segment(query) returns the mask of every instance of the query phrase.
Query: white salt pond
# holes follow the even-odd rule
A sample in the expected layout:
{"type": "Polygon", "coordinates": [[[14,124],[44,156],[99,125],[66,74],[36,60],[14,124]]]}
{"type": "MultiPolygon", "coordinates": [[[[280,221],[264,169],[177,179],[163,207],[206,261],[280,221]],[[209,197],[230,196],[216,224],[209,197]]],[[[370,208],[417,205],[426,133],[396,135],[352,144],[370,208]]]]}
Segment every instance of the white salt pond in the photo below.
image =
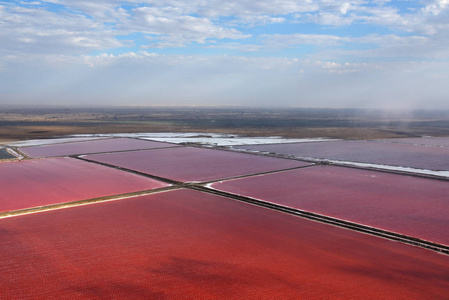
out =
{"type": "Polygon", "coordinates": [[[281,143],[291,143],[314,142],[333,141],[337,139],[319,138],[295,139],[288,139],[277,136],[265,137],[242,137],[238,135],[230,134],[200,133],[124,133],[122,134],[107,134],[85,135],[74,135],[74,137],[124,137],[145,139],[155,141],[183,144],[187,143],[198,144],[208,146],[223,146],[246,145],[274,144],[281,143]]]}

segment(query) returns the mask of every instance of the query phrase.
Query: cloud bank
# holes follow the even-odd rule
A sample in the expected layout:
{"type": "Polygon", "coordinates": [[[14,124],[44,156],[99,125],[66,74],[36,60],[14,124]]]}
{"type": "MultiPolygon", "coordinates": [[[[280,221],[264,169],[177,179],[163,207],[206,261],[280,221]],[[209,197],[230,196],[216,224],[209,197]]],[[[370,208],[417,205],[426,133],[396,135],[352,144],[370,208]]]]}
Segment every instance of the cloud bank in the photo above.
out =
{"type": "Polygon", "coordinates": [[[80,1],[53,0],[49,1],[0,1],[0,103],[91,105],[219,105],[399,108],[449,108],[449,1],[338,1],[249,0],[229,1],[207,0],[179,1],[175,0],[119,1],[80,1]]]}

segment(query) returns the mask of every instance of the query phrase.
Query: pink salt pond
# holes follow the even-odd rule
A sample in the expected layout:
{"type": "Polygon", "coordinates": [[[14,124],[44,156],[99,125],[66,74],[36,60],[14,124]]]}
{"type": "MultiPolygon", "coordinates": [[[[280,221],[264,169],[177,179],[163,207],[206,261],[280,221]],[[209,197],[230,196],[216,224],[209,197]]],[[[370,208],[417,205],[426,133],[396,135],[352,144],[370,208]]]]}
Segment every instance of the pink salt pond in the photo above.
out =
{"type": "Polygon", "coordinates": [[[234,146],[237,148],[298,156],[299,157],[306,157],[354,162],[407,167],[432,170],[449,170],[449,148],[445,147],[431,147],[422,145],[418,145],[391,143],[368,141],[333,141],[331,142],[319,142],[288,144],[256,145],[252,146],[234,146]]]}
{"type": "Polygon", "coordinates": [[[2,242],[0,248],[0,291],[4,299],[105,299],[416,299],[447,299],[449,280],[449,257],[426,250],[300,218],[290,215],[212,195],[189,190],[178,190],[145,196],[45,212],[0,220],[2,242]]]}
{"type": "Polygon", "coordinates": [[[41,206],[88,199],[166,187],[168,184],[134,174],[71,158],[49,158],[43,159],[0,163],[0,181],[1,185],[0,206],[0,212],[29,208],[41,206]]]}
{"type": "Polygon", "coordinates": [[[327,166],[316,166],[294,170],[232,180],[212,184],[212,188],[232,193],[246,196],[288,207],[312,212],[386,230],[442,244],[449,245],[449,236],[447,230],[449,226],[449,181],[443,181],[348,168],[327,166]]]}
{"type": "Polygon", "coordinates": [[[88,155],[83,158],[120,167],[156,176],[184,182],[201,182],[252,174],[298,167],[312,165],[309,163],[284,159],[260,156],[234,152],[188,147],[178,147],[172,148],[102,154],[88,155]]]}
{"type": "Polygon", "coordinates": [[[421,138],[396,138],[380,140],[375,140],[373,141],[380,142],[397,143],[401,144],[422,145],[428,146],[443,147],[449,147],[449,137],[423,137],[421,138]]]}
{"type": "Polygon", "coordinates": [[[49,157],[62,156],[77,155],[93,153],[111,152],[120,151],[125,151],[143,149],[149,149],[171,147],[179,146],[173,144],[128,138],[112,138],[108,139],[74,142],[57,144],[25,147],[19,149],[20,151],[31,157],[49,157]]]}

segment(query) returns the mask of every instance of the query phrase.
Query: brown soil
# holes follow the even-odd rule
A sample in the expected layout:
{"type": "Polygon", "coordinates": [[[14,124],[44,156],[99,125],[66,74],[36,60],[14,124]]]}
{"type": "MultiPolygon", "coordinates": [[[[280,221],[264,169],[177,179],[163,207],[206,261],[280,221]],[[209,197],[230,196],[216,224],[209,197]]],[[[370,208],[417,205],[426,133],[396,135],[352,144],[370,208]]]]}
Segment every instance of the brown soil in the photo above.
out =
{"type": "Polygon", "coordinates": [[[449,136],[449,112],[422,112],[395,114],[378,111],[369,111],[346,109],[259,109],[237,108],[182,108],[60,108],[12,109],[0,111],[0,143],[29,139],[37,139],[76,134],[151,132],[192,132],[229,133],[247,136],[281,136],[289,138],[301,138],[322,137],[346,139],[367,139],[427,136],[449,136]]]}

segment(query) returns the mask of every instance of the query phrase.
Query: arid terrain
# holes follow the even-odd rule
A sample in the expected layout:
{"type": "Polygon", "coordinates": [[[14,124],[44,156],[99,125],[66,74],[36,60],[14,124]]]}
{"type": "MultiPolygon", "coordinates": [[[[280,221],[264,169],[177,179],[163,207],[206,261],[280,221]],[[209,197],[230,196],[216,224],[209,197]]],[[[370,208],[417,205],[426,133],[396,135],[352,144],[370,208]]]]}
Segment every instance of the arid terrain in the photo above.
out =
{"type": "Polygon", "coordinates": [[[449,135],[449,111],[403,111],[389,112],[378,110],[292,108],[287,109],[275,108],[223,108],[201,107],[127,107],[105,108],[64,108],[58,107],[36,108],[23,108],[11,107],[0,109],[0,142],[30,139],[45,138],[75,134],[148,132],[192,132],[231,133],[246,136],[278,136],[294,138],[324,137],[350,139],[365,139],[449,135]]]}

